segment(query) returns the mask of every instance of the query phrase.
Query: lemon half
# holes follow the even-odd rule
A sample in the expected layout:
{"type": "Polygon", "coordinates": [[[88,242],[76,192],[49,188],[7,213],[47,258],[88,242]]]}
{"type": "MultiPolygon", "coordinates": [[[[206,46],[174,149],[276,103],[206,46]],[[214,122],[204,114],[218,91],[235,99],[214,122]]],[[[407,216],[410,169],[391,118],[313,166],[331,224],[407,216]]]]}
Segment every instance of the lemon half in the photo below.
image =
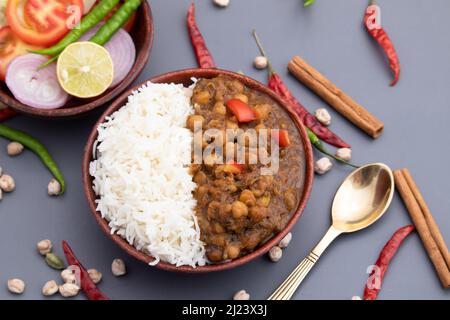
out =
{"type": "Polygon", "coordinates": [[[105,48],[95,43],[86,41],[87,42],[77,42],[69,45],[60,55],[57,62],[57,76],[59,83],[64,90],[69,94],[79,98],[89,98],[98,96],[107,90],[113,81],[114,71],[113,62],[109,53],[105,48]]]}

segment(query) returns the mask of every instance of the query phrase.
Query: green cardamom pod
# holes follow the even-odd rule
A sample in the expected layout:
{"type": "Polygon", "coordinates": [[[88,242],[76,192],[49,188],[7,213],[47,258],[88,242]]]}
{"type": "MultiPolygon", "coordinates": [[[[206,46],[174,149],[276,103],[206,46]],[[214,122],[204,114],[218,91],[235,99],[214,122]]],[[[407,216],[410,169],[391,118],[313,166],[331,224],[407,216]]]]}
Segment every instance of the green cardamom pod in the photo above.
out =
{"type": "Polygon", "coordinates": [[[52,268],[59,270],[65,269],[65,264],[63,260],[59,257],[53,253],[47,253],[45,257],[45,260],[48,265],[52,268]]]}

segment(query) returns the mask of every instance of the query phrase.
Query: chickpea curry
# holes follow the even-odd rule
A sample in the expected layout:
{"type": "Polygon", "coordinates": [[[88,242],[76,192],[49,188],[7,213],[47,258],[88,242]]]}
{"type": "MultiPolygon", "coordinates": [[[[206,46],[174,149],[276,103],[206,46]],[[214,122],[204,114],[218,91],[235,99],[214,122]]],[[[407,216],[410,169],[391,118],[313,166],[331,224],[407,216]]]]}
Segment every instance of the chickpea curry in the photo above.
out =
{"type": "MultiPolygon", "coordinates": [[[[212,263],[218,263],[245,255],[251,252],[285,227],[296,210],[302,194],[305,175],[305,165],[303,144],[295,124],[286,111],[268,96],[246,86],[236,79],[225,76],[219,76],[211,79],[201,79],[197,83],[191,100],[196,112],[187,119],[187,127],[193,131],[195,122],[201,122],[203,130],[214,128],[223,131],[227,129],[253,129],[257,132],[262,129],[273,130],[270,141],[279,145],[279,161],[277,171],[270,175],[261,175],[261,168],[270,166],[258,161],[254,164],[249,162],[249,157],[255,150],[245,141],[228,140],[225,136],[220,142],[225,150],[244,150],[246,163],[217,161],[217,155],[203,160],[202,164],[191,164],[192,179],[197,185],[194,195],[197,201],[196,213],[201,232],[201,240],[205,243],[207,259],[212,263]]],[[[202,148],[208,147],[208,141],[203,141],[202,148]]]]}

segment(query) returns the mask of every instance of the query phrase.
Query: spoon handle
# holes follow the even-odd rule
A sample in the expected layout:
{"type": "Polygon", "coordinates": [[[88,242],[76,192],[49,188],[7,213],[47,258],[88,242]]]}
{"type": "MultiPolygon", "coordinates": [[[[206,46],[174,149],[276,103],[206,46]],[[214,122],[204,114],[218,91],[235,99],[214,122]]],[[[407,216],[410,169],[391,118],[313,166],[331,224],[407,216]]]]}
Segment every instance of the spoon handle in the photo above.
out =
{"type": "Polygon", "coordinates": [[[293,295],[301,283],[318,260],[322,254],[329,245],[341,232],[332,226],[326,234],[313,250],[300,263],[287,278],[278,288],[267,300],[290,300],[293,295]]]}

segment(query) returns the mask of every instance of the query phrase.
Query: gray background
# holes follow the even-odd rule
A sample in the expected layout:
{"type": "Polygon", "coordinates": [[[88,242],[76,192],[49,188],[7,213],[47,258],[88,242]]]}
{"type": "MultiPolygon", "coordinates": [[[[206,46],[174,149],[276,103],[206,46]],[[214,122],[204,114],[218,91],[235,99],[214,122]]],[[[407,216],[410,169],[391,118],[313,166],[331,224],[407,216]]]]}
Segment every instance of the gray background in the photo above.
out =
{"type": "MultiPolygon", "coordinates": [[[[381,1],[383,23],[396,45],[402,64],[402,78],[395,88],[389,87],[391,75],[383,56],[362,27],[362,16],[367,2],[363,0],[320,0],[308,9],[303,8],[300,0],[231,0],[231,6],[225,10],[214,7],[209,0],[197,1],[198,22],[219,67],[235,71],[240,70],[262,82],[266,81],[265,71],[255,71],[251,64],[257,53],[250,29],[256,27],[276,67],[294,93],[311,111],[327,105],[287,74],[286,64],[293,55],[299,54],[386,123],[385,133],[375,142],[334,112],[332,129],[353,145],[354,161],[358,163],[383,162],[395,168],[408,167],[419,185],[446,239],[450,243],[449,195],[450,179],[448,142],[450,137],[448,128],[450,92],[448,82],[450,71],[450,48],[448,16],[450,5],[449,0],[411,0],[381,1]]],[[[82,191],[81,174],[81,156],[87,136],[100,112],[72,121],[47,121],[20,117],[8,123],[38,137],[47,145],[67,178],[67,193],[59,198],[49,198],[46,193],[46,186],[51,177],[34,154],[28,151],[16,158],[6,156],[6,140],[0,140],[0,165],[16,178],[17,190],[5,196],[0,206],[0,299],[40,299],[42,284],[51,279],[59,279],[59,273],[48,268],[34,248],[38,239],[49,238],[56,243],[56,252],[61,254],[60,240],[67,239],[86,266],[99,268],[105,276],[100,286],[112,299],[229,299],[235,291],[244,288],[256,299],[265,299],[324,234],[330,223],[330,206],[335,190],[350,170],[337,164],[326,176],[316,178],[313,192],[307,208],[293,232],[293,240],[280,263],[272,263],[265,257],[234,270],[211,274],[189,275],[164,272],[145,265],[126,255],[100,231],[90,213],[82,191]],[[14,296],[6,290],[6,280],[12,277],[25,279],[27,287],[23,296],[14,296]],[[129,272],[124,278],[114,278],[110,272],[110,263],[115,256],[125,259],[129,272]]],[[[338,239],[329,249],[296,294],[295,299],[349,299],[354,295],[361,295],[367,277],[366,268],[375,261],[381,248],[396,229],[411,222],[399,198],[395,197],[390,211],[370,229],[338,239]]],[[[152,0],[156,36],[150,62],[137,82],[141,82],[153,75],[196,65],[185,27],[185,16],[190,0],[152,0]]],[[[389,269],[379,299],[450,299],[450,292],[442,289],[431,264],[417,235],[413,235],[405,242],[389,269]]]]}

